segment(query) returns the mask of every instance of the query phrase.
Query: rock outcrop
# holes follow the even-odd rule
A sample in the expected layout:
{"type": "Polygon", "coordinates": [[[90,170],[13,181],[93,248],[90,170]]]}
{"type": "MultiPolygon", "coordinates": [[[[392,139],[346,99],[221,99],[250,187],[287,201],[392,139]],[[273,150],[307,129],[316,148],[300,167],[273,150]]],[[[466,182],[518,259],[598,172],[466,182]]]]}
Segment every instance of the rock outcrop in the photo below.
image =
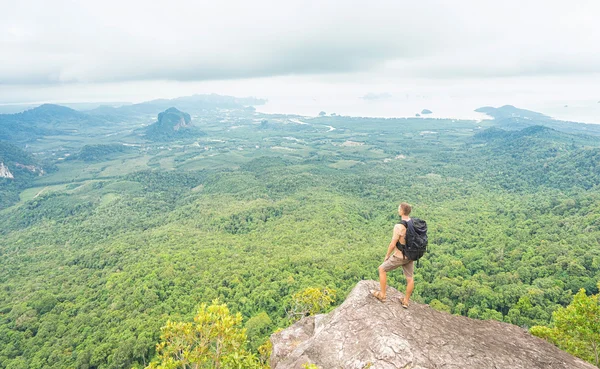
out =
{"type": "Polygon", "coordinates": [[[378,283],[373,281],[360,281],[343,304],[330,313],[305,318],[288,328],[271,336],[273,347],[270,366],[274,369],[300,369],[307,363],[314,364],[323,369],[366,369],[383,369],[408,368],[415,369],[435,368],[458,369],[468,368],[555,369],[593,369],[594,366],[574,357],[543,340],[533,336],[521,328],[510,324],[494,321],[481,321],[437,311],[427,306],[412,302],[408,309],[403,309],[398,301],[403,295],[389,287],[387,301],[383,303],[370,296],[368,290],[378,288],[378,283]]]}
{"type": "Polygon", "coordinates": [[[145,137],[152,140],[166,140],[176,138],[181,138],[191,133],[193,126],[190,115],[175,108],[171,107],[163,112],[159,113],[157,122],[154,123],[145,128],[145,137]]]}
{"type": "Polygon", "coordinates": [[[5,178],[14,179],[14,177],[7,166],[5,166],[3,162],[0,162],[0,178],[5,178]]]}
{"type": "Polygon", "coordinates": [[[158,115],[158,124],[166,129],[173,129],[175,132],[182,128],[191,127],[191,118],[189,114],[182,112],[175,108],[171,107],[158,115]]]}

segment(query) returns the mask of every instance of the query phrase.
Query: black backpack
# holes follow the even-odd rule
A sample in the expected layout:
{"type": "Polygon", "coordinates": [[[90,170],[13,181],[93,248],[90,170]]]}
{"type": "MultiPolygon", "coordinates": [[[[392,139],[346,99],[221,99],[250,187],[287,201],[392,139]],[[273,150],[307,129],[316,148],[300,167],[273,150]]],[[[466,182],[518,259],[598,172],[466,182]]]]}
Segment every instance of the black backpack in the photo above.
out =
{"type": "Polygon", "coordinates": [[[401,222],[406,228],[405,241],[407,245],[401,245],[398,240],[396,247],[401,250],[405,258],[416,261],[422,257],[427,250],[428,241],[427,232],[427,225],[425,221],[417,218],[412,218],[408,221],[401,220],[401,222]]]}

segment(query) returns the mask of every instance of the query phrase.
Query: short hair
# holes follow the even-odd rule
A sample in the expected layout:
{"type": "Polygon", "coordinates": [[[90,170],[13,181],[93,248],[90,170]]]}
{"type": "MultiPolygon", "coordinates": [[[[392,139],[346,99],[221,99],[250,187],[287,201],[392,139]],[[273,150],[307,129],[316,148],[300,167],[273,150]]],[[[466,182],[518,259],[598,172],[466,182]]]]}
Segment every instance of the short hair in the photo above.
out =
{"type": "Polygon", "coordinates": [[[404,202],[400,204],[400,209],[402,213],[403,214],[407,216],[410,215],[412,208],[410,204],[404,202]]]}

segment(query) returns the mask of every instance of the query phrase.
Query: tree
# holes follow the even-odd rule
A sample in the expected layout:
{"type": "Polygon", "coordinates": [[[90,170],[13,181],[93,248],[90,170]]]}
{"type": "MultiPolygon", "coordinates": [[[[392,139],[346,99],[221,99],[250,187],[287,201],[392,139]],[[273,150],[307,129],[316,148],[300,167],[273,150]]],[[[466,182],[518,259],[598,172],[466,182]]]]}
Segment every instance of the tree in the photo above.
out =
{"type": "Polygon", "coordinates": [[[535,326],[531,328],[531,333],[537,336],[545,339],[574,355],[590,362],[594,362],[599,367],[600,334],[600,310],[599,295],[593,295],[587,296],[583,287],[574,297],[572,303],[565,308],[560,308],[553,313],[553,326],[549,327],[541,326],[535,326]]]}
{"type": "Polygon", "coordinates": [[[246,340],[246,334],[245,329],[241,328],[242,318],[241,314],[232,315],[227,306],[215,300],[210,306],[202,303],[193,322],[168,322],[161,330],[161,341],[157,346],[157,359],[146,368],[149,369],[173,369],[177,368],[188,369],[213,368],[217,369],[250,368],[261,368],[255,356],[250,354],[245,350],[246,340]]]}
{"type": "Polygon", "coordinates": [[[336,293],[335,290],[328,288],[318,288],[310,287],[296,293],[292,297],[292,306],[287,315],[293,320],[310,315],[314,315],[323,312],[334,302],[336,293]]]}
{"type": "Polygon", "coordinates": [[[249,319],[246,323],[245,326],[247,332],[250,348],[252,351],[257,350],[260,345],[264,343],[265,340],[268,336],[271,330],[272,321],[269,316],[264,311],[249,319]]]}
{"type": "Polygon", "coordinates": [[[444,311],[450,313],[451,313],[451,308],[437,299],[433,299],[429,304],[429,306],[436,310],[440,311],[444,311]]]}

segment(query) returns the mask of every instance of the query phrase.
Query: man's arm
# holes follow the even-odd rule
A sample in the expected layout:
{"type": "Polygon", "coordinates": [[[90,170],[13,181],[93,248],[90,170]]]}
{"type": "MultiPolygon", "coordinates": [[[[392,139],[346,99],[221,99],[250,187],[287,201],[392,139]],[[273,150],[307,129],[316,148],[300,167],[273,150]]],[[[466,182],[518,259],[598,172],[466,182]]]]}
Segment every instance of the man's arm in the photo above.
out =
{"type": "Polygon", "coordinates": [[[403,224],[396,224],[394,227],[392,239],[390,243],[384,260],[386,260],[394,253],[396,246],[396,244],[399,240],[401,236],[405,233],[406,229],[403,224]]]}

